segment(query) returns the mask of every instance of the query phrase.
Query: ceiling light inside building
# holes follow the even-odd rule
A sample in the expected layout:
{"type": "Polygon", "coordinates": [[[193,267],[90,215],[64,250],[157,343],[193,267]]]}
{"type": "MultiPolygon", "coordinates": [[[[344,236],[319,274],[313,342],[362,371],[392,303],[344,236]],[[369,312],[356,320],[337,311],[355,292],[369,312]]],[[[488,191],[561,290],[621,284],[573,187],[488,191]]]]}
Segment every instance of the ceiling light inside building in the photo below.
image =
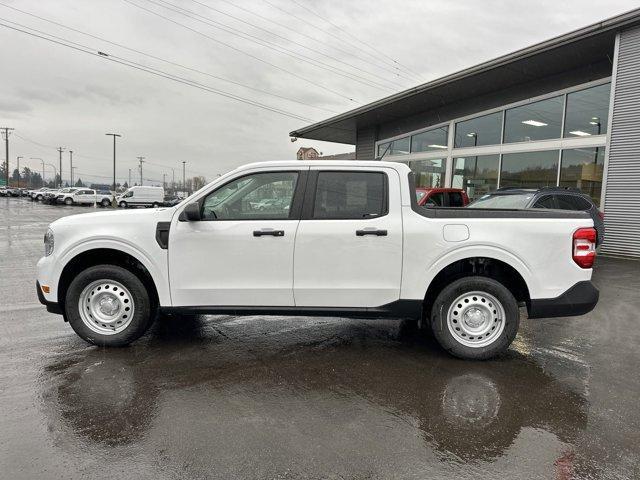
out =
{"type": "Polygon", "coordinates": [[[546,123],[534,120],[525,120],[527,121],[523,121],[520,123],[524,124],[537,127],[547,126],[548,124],[546,123]]]}
{"type": "Polygon", "coordinates": [[[468,132],[467,137],[471,137],[472,138],[477,136],[477,133],[473,132],[470,133],[469,134],[468,132]]]}
{"type": "Polygon", "coordinates": [[[445,149],[449,148],[447,146],[435,144],[431,144],[427,146],[430,148],[445,149]]]}
{"type": "Polygon", "coordinates": [[[578,130],[574,130],[569,132],[570,134],[578,136],[591,136],[591,134],[590,133],[578,130]]]}

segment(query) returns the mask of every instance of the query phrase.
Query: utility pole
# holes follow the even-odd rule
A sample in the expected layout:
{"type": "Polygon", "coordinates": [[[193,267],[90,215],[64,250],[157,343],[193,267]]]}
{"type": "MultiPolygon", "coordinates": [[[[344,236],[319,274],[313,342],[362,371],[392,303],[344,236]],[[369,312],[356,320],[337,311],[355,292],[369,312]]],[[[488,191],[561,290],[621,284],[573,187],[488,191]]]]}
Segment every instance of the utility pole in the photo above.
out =
{"type": "Polygon", "coordinates": [[[183,167],[183,191],[186,192],[185,172],[185,167],[186,161],[182,161],[183,167]]]}
{"type": "Polygon", "coordinates": [[[142,165],[144,161],[145,157],[143,156],[137,156],[139,157],[135,157],[139,160],[140,180],[140,185],[143,185],[143,169],[142,165]]]}
{"type": "Polygon", "coordinates": [[[166,173],[163,173],[163,189],[167,190],[166,189],[166,173]]]}
{"type": "Polygon", "coordinates": [[[7,127],[0,127],[0,130],[2,130],[2,136],[5,141],[5,162],[6,170],[5,174],[6,178],[6,186],[9,187],[9,139],[10,133],[15,129],[7,127]]]}
{"type": "Polygon", "coordinates": [[[116,138],[122,136],[119,134],[111,133],[107,133],[104,135],[108,136],[112,136],[113,138],[113,190],[115,193],[116,189],[116,138]]]}
{"type": "Polygon", "coordinates": [[[62,152],[64,151],[64,147],[60,147],[57,149],[59,153],[59,172],[60,180],[59,187],[62,188],[62,152]]]}
{"type": "Polygon", "coordinates": [[[128,171],[128,186],[130,189],[131,185],[131,168],[129,168],[128,171]]]}
{"type": "Polygon", "coordinates": [[[74,186],[73,184],[74,174],[74,170],[78,167],[73,167],[72,165],[70,169],[71,171],[71,179],[72,185],[70,186],[74,186]]]}
{"type": "Polygon", "coordinates": [[[71,175],[70,180],[71,180],[70,185],[72,188],[74,185],[74,176],[73,169],[74,171],[73,162],[73,158],[72,160],[73,155],[73,151],[71,150],[69,151],[70,157],[70,171],[71,175]]]}
{"type": "Polygon", "coordinates": [[[25,157],[19,156],[17,156],[17,162],[18,180],[18,188],[20,188],[20,159],[25,157]]]}
{"type": "Polygon", "coordinates": [[[175,196],[175,171],[173,167],[172,169],[172,187],[173,193],[175,196]]]}

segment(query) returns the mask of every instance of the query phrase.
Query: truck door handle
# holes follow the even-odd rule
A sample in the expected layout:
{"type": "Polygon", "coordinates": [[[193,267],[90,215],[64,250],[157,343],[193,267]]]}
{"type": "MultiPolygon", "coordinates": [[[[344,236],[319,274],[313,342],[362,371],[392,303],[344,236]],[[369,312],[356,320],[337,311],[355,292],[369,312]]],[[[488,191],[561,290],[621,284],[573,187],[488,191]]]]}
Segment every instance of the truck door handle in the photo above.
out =
{"type": "Polygon", "coordinates": [[[371,235],[378,236],[387,236],[387,230],[371,229],[365,229],[363,230],[356,230],[356,235],[359,236],[371,235]]]}
{"type": "Polygon", "coordinates": [[[255,237],[268,236],[281,237],[285,234],[284,230],[270,230],[265,229],[261,230],[254,230],[253,232],[253,236],[255,237]]]}

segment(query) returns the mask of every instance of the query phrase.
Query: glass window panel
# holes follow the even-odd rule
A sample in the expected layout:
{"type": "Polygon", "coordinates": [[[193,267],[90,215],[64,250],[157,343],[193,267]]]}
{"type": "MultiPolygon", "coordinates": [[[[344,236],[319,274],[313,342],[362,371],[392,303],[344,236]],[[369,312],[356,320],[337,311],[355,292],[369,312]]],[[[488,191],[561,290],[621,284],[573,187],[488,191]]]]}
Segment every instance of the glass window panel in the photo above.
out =
{"type": "Polygon", "coordinates": [[[385,142],[387,143],[379,144],[378,146],[377,157],[380,158],[380,157],[388,155],[389,152],[387,150],[390,145],[390,142],[385,142]]]}
{"type": "Polygon", "coordinates": [[[503,113],[502,111],[457,123],[455,133],[455,141],[454,143],[456,148],[500,144],[501,142],[502,118],[503,113]]]}
{"type": "Polygon", "coordinates": [[[560,96],[536,102],[513,108],[506,111],[505,128],[505,143],[543,140],[560,138],[563,108],[563,97],[560,96]]]}
{"type": "Polygon", "coordinates": [[[600,200],[602,184],[605,147],[589,148],[571,149],[563,150],[560,174],[560,186],[577,188],[591,197],[596,205],[600,206],[600,200]]]}
{"type": "Polygon", "coordinates": [[[547,186],[555,186],[557,181],[558,161],[559,152],[555,150],[546,151],[503,154],[500,187],[513,187],[536,188],[547,186]]]}
{"type": "Polygon", "coordinates": [[[446,150],[448,143],[448,125],[428,131],[422,132],[411,137],[411,153],[429,151],[446,150]]]}
{"type": "Polygon", "coordinates": [[[319,172],[314,204],[313,219],[357,219],[377,217],[386,214],[386,179],[384,173],[372,172],[356,172],[345,171],[341,172],[319,172]]]}
{"type": "Polygon", "coordinates": [[[468,198],[472,201],[487,193],[496,189],[497,185],[499,165],[499,155],[488,155],[468,157],[459,157],[454,159],[454,169],[452,187],[463,189],[467,192],[468,198]]]}
{"type": "Polygon", "coordinates": [[[566,137],[582,137],[607,133],[608,116],[610,93],[610,84],[605,84],[568,94],[567,99],[567,106],[564,135],[566,137]]]}
{"type": "Polygon", "coordinates": [[[269,219],[288,219],[298,175],[296,172],[274,172],[253,174],[234,180],[210,193],[203,202],[202,216],[204,220],[246,220],[269,219]]]}
{"type": "Polygon", "coordinates": [[[410,137],[406,137],[404,138],[398,139],[391,142],[391,146],[387,155],[402,155],[410,153],[410,149],[411,141],[410,137]]]}
{"type": "Polygon", "coordinates": [[[428,188],[444,187],[445,173],[446,159],[442,158],[437,159],[409,161],[409,166],[415,175],[415,187],[428,188]]]}

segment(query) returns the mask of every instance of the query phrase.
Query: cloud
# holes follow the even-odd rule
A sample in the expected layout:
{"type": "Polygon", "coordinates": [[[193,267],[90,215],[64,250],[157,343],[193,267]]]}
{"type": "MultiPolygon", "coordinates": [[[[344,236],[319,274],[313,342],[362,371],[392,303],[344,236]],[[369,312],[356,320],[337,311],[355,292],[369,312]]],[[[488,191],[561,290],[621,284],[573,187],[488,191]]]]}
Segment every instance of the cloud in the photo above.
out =
{"type": "MultiPolygon", "coordinates": [[[[314,146],[327,154],[347,151],[353,147],[309,141],[289,142],[288,132],[308,123],[206,91],[214,89],[315,121],[402,90],[427,81],[636,7],[633,0],[586,0],[519,2],[500,0],[429,0],[346,2],[342,0],[297,0],[317,12],[318,16],[288,0],[269,0],[278,9],[261,0],[248,0],[238,4],[208,0],[175,0],[171,2],[224,25],[224,30],[142,0],[130,0],[158,14],[149,13],[124,1],[96,0],[89,2],[24,0],[10,5],[93,35],[94,39],[0,6],[2,17],[47,32],[145,68],[152,68],[202,84],[205,90],[171,80],[0,27],[0,43],[11,48],[0,49],[0,63],[10,68],[3,68],[3,94],[0,98],[1,120],[22,136],[46,145],[63,145],[79,153],[73,162],[81,173],[111,174],[111,145],[104,133],[114,131],[123,135],[118,144],[118,175],[123,180],[137,164],[135,156],[144,155],[153,163],[180,169],[184,159],[192,173],[206,173],[209,178],[247,161],[293,158],[299,146],[314,146]],[[297,103],[261,93],[255,89],[294,99],[297,103]],[[399,72],[396,61],[416,73],[399,72]],[[251,87],[247,88],[213,78],[219,77],[251,87]],[[236,20],[201,4],[232,14],[236,20]],[[230,28],[244,32],[244,39],[232,33],[230,28]],[[259,44],[267,41],[279,46],[274,49],[259,44]],[[148,53],[171,63],[153,59],[139,52],[148,53]],[[287,55],[276,49],[287,48],[293,54],[287,55]],[[130,49],[104,42],[104,38],[130,49]],[[247,34],[257,38],[257,42],[247,40],[247,34]]],[[[15,137],[11,149],[17,155],[58,158],[55,150],[48,151],[15,137]]],[[[150,176],[172,175],[171,168],[149,166],[150,176]]]]}

